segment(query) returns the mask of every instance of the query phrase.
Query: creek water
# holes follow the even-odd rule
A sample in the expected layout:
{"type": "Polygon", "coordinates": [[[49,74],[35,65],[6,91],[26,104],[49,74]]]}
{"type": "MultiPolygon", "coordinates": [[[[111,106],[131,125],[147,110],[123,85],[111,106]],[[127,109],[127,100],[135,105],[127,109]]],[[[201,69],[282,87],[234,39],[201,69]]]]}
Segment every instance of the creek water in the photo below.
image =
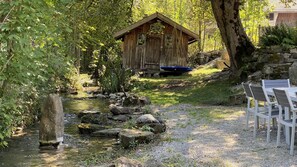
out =
{"type": "Polygon", "coordinates": [[[88,161],[96,154],[103,154],[108,149],[117,147],[116,143],[117,143],[116,139],[107,139],[97,138],[81,135],[78,132],[77,124],[81,122],[77,117],[77,112],[85,110],[94,110],[104,112],[108,112],[108,106],[107,102],[99,99],[93,99],[75,100],[71,98],[63,98],[64,118],[65,129],[64,132],[64,143],[57,149],[53,149],[43,150],[39,149],[39,136],[38,125],[35,125],[24,130],[24,132],[18,136],[12,137],[9,141],[9,147],[0,150],[0,167],[18,167],[47,166],[64,166],[68,167],[75,166],[88,166],[88,161]]]}

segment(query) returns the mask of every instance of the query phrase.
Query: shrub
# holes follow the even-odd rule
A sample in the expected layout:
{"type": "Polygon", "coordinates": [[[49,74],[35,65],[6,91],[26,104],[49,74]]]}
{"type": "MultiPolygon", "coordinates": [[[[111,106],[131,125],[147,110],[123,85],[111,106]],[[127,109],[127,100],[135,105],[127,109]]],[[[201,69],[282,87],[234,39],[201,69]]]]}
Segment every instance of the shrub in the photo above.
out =
{"type": "Polygon", "coordinates": [[[268,27],[264,28],[264,30],[263,34],[260,38],[260,45],[265,46],[280,45],[286,47],[297,46],[297,29],[295,28],[289,27],[283,24],[272,27],[268,27]]]}
{"type": "Polygon", "coordinates": [[[107,51],[107,55],[101,54],[95,63],[96,63],[95,72],[93,72],[97,75],[93,75],[94,79],[96,79],[103,92],[106,92],[111,93],[130,90],[131,86],[130,82],[131,80],[132,72],[130,69],[126,69],[122,67],[121,59],[113,49],[107,51]]]}

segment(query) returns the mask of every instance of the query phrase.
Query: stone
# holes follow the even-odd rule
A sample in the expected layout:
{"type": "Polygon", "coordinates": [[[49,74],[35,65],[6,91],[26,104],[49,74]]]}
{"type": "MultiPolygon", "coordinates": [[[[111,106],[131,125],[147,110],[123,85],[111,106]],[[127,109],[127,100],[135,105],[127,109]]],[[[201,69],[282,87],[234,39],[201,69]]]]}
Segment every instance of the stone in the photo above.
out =
{"type": "Polygon", "coordinates": [[[138,118],[137,117],[136,123],[140,124],[151,123],[159,123],[159,122],[153,115],[149,114],[145,114],[141,116],[138,118]]]}
{"type": "Polygon", "coordinates": [[[64,118],[63,107],[61,97],[57,94],[50,94],[45,100],[45,101],[41,109],[41,115],[39,131],[39,140],[40,146],[52,145],[57,146],[62,142],[63,142],[64,128],[64,118]]]}
{"type": "Polygon", "coordinates": [[[118,115],[131,114],[133,113],[133,109],[132,109],[128,107],[117,106],[113,104],[112,104],[108,107],[110,108],[110,112],[114,115],[118,115]]]}
{"type": "Polygon", "coordinates": [[[292,48],[294,49],[290,49],[290,53],[297,53],[297,48],[292,48]]]}
{"type": "Polygon", "coordinates": [[[97,94],[93,96],[99,98],[100,98],[104,99],[108,97],[107,96],[102,94],[97,94]]]}
{"type": "Polygon", "coordinates": [[[139,98],[138,97],[134,95],[131,95],[123,99],[123,106],[132,106],[139,105],[139,98]]]}
{"type": "Polygon", "coordinates": [[[122,97],[126,96],[124,92],[118,92],[116,95],[120,97],[122,97]]]}
{"type": "Polygon", "coordinates": [[[143,128],[145,127],[143,126],[147,126],[150,127],[152,132],[155,134],[157,134],[162,133],[166,131],[166,124],[164,123],[148,123],[146,124],[137,124],[138,127],[143,128]]]}
{"type": "Polygon", "coordinates": [[[238,105],[242,104],[246,102],[246,98],[245,94],[241,93],[243,94],[236,94],[229,96],[229,104],[232,105],[238,105]]]}
{"type": "Polygon", "coordinates": [[[292,53],[291,56],[292,59],[297,59],[297,53],[292,53]]]}
{"type": "Polygon", "coordinates": [[[116,167],[143,167],[143,166],[139,161],[131,159],[129,159],[125,157],[121,157],[117,159],[113,162],[113,166],[116,167]]]}
{"type": "Polygon", "coordinates": [[[100,112],[99,111],[95,111],[83,110],[85,111],[80,111],[78,114],[78,118],[80,118],[86,115],[100,115],[100,112]]]}
{"type": "Polygon", "coordinates": [[[140,97],[139,98],[139,102],[141,106],[147,105],[151,104],[151,102],[149,98],[144,96],[140,97]]]}
{"type": "Polygon", "coordinates": [[[289,69],[289,76],[291,84],[296,85],[297,85],[297,61],[295,61],[291,66],[289,69]]]}
{"type": "Polygon", "coordinates": [[[115,94],[110,94],[109,97],[111,99],[116,99],[117,97],[117,95],[115,94]]]}
{"type": "Polygon", "coordinates": [[[78,126],[79,132],[81,134],[90,134],[96,131],[98,131],[106,129],[107,128],[103,125],[93,124],[84,123],[80,123],[78,126]]]}
{"type": "Polygon", "coordinates": [[[115,138],[119,137],[119,133],[120,133],[122,129],[120,128],[112,128],[110,129],[106,129],[98,131],[96,131],[92,133],[91,132],[91,136],[96,137],[110,137],[115,138]]]}
{"type": "Polygon", "coordinates": [[[260,71],[258,71],[248,76],[248,80],[250,81],[254,81],[255,82],[261,80],[262,76],[262,72],[260,71]]]}
{"type": "Polygon", "coordinates": [[[119,135],[120,139],[120,143],[123,148],[129,148],[136,147],[138,144],[143,143],[148,143],[153,140],[154,136],[154,133],[146,131],[142,131],[133,129],[125,129],[121,131],[119,135]]]}
{"type": "Polygon", "coordinates": [[[81,123],[89,123],[94,124],[107,125],[111,124],[110,120],[108,118],[107,114],[88,114],[90,115],[85,115],[82,117],[81,118],[81,123]]]}
{"type": "Polygon", "coordinates": [[[136,123],[138,127],[148,126],[149,127],[153,130],[153,133],[158,134],[158,133],[162,133],[166,131],[166,125],[159,117],[159,120],[155,118],[155,117],[150,114],[146,114],[144,115],[143,115],[136,119],[136,123]]]}

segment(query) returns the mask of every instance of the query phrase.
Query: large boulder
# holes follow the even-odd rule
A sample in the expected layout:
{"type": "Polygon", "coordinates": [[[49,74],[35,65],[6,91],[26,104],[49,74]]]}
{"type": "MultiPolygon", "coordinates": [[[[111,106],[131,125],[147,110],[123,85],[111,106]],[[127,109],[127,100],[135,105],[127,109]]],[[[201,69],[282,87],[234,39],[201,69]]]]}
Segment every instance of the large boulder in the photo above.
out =
{"type": "Polygon", "coordinates": [[[39,138],[40,146],[45,146],[52,145],[57,146],[60,144],[59,143],[63,142],[64,128],[64,118],[63,107],[62,103],[61,98],[58,94],[50,94],[45,100],[45,101],[41,109],[41,116],[39,132],[39,138]]]}
{"type": "Polygon", "coordinates": [[[114,128],[110,129],[107,129],[93,132],[91,135],[91,136],[96,137],[108,137],[117,138],[122,129],[120,128],[114,128]]]}
{"type": "Polygon", "coordinates": [[[139,102],[141,106],[147,105],[151,104],[151,102],[149,98],[145,96],[141,96],[143,97],[139,97],[139,102]]]}
{"type": "Polygon", "coordinates": [[[140,104],[139,97],[135,95],[129,95],[129,96],[124,98],[123,102],[123,106],[135,106],[140,104]]]}
{"type": "Polygon", "coordinates": [[[86,114],[88,115],[83,115],[85,116],[81,117],[81,123],[87,123],[94,124],[107,125],[111,124],[110,120],[109,120],[107,115],[105,114],[86,114]]]}
{"type": "Polygon", "coordinates": [[[149,127],[152,129],[153,133],[158,134],[158,133],[162,133],[166,131],[166,124],[160,119],[156,119],[153,115],[149,114],[144,114],[146,115],[143,115],[136,119],[136,123],[138,127],[148,126],[149,127]]]}
{"type": "Polygon", "coordinates": [[[129,148],[134,147],[141,143],[148,143],[153,140],[154,136],[154,133],[146,131],[143,131],[131,129],[125,129],[121,131],[119,135],[120,139],[120,143],[123,148],[129,148]]]}
{"type": "Polygon", "coordinates": [[[131,114],[134,112],[134,109],[129,107],[125,107],[119,106],[113,104],[112,103],[109,107],[112,114],[114,115],[118,115],[131,114]]]}
{"type": "Polygon", "coordinates": [[[96,131],[98,131],[106,129],[107,128],[103,125],[93,124],[84,123],[82,123],[78,125],[79,133],[82,134],[90,134],[96,131]]]}
{"type": "Polygon", "coordinates": [[[289,77],[292,84],[297,85],[297,61],[293,63],[289,69],[289,77]]]}
{"type": "Polygon", "coordinates": [[[159,122],[153,115],[149,114],[145,114],[143,115],[138,118],[137,118],[136,122],[139,124],[140,124],[143,123],[141,124],[150,123],[159,123],[159,122]]]}

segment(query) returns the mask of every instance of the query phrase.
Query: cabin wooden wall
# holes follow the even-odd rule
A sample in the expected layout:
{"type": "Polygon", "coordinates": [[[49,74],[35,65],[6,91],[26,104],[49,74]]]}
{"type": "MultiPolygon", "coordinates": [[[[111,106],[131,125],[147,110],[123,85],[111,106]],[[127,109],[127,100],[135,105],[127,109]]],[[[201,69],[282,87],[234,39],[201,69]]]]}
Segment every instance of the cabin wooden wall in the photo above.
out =
{"type": "Polygon", "coordinates": [[[149,22],[130,31],[124,38],[123,63],[124,67],[128,67],[136,70],[148,68],[149,69],[159,69],[160,66],[187,66],[188,41],[188,36],[170,25],[163,22],[161,24],[165,25],[164,34],[154,35],[147,35],[151,24],[156,22],[158,20],[153,20],[149,22]],[[138,34],[146,34],[146,42],[142,45],[137,45],[138,34]],[[168,45],[168,41],[166,41],[166,36],[173,36],[169,40],[172,45],[168,45]]]}
{"type": "Polygon", "coordinates": [[[297,13],[279,13],[276,21],[276,25],[278,25],[282,23],[292,27],[296,27],[297,25],[297,13]]]}

